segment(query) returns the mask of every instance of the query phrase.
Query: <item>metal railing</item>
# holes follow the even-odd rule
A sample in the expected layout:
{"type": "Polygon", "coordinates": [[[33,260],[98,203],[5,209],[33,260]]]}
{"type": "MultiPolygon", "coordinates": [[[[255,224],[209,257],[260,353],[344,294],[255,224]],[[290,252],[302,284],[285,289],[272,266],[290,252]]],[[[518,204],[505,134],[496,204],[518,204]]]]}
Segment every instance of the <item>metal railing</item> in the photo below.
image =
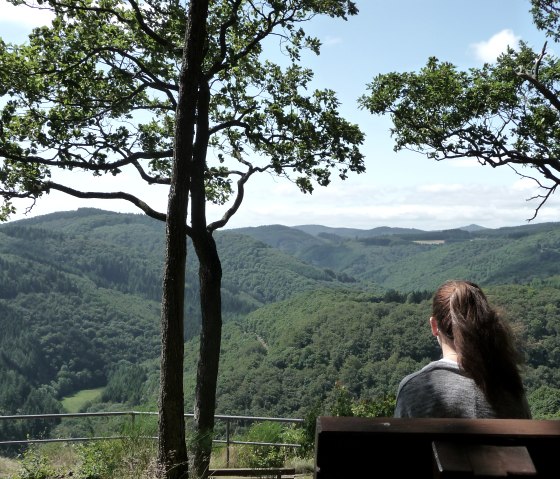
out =
{"type": "MultiPolygon", "coordinates": [[[[278,443],[245,441],[232,439],[231,434],[231,422],[254,422],[265,421],[298,424],[304,423],[304,419],[294,418],[260,417],[248,416],[220,415],[215,415],[215,421],[225,421],[225,439],[214,439],[213,442],[217,444],[225,444],[226,448],[226,462],[229,467],[230,459],[230,446],[236,444],[241,445],[286,447],[299,448],[302,444],[292,443],[278,443]]],[[[133,425],[137,416],[158,416],[158,412],[132,411],[121,411],[119,412],[99,412],[67,413],[23,415],[14,415],[0,416],[0,421],[6,421],[42,419],[51,419],[74,418],[130,416],[133,425]]],[[[78,442],[102,440],[110,440],[125,439],[129,436],[102,436],[80,437],[58,438],[30,438],[18,440],[0,440],[0,445],[22,445],[38,443],[69,442],[78,442]]],[[[193,418],[194,414],[191,413],[183,415],[187,418],[193,418]]],[[[157,436],[147,436],[146,438],[157,440],[157,436]]]]}

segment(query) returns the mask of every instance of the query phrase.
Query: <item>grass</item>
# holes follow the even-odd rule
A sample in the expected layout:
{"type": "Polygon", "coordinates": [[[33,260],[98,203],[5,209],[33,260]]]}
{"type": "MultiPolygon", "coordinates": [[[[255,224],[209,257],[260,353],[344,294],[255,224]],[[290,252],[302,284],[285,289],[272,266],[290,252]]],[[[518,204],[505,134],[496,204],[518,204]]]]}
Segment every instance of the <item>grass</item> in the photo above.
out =
{"type": "MultiPolygon", "coordinates": [[[[156,477],[156,463],[157,443],[148,437],[153,435],[153,417],[146,422],[139,420],[120,431],[128,438],[119,440],[81,442],[74,444],[64,443],[40,444],[32,445],[17,459],[0,458],[0,479],[30,479],[62,477],[102,477],[108,479],[152,479],[156,477]]],[[[284,466],[295,468],[297,479],[312,479],[313,458],[301,459],[289,457],[284,466]]],[[[211,467],[222,468],[226,466],[226,447],[218,446],[212,452],[211,467]]],[[[243,459],[240,455],[240,446],[230,446],[230,467],[244,467],[243,459]]],[[[73,407],[77,404],[83,404],[93,392],[81,391],[74,402],[73,407]]],[[[93,390],[99,394],[101,390],[93,390]]]]}
{"type": "MultiPolygon", "coordinates": [[[[102,477],[108,479],[152,479],[156,477],[156,443],[138,436],[125,440],[103,441],[75,444],[64,444],[60,443],[33,445],[24,454],[16,459],[0,458],[0,479],[6,479],[70,477],[102,477]]],[[[313,459],[290,458],[284,466],[296,468],[296,479],[312,479],[313,459]]],[[[213,450],[211,467],[225,468],[225,448],[219,447],[213,450]]],[[[244,467],[238,463],[238,447],[231,447],[230,467],[244,467]]]]}
{"type": "Polygon", "coordinates": [[[15,459],[10,458],[0,457],[0,479],[8,479],[14,476],[18,472],[19,468],[19,462],[15,459]]]}
{"type": "MultiPolygon", "coordinates": [[[[306,458],[301,458],[293,457],[288,459],[284,465],[286,467],[294,467],[296,471],[296,479],[313,479],[314,460],[312,457],[306,458]]],[[[224,468],[228,467],[226,459],[226,446],[215,446],[213,449],[210,464],[210,468],[224,468]]],[[[244,464],[239,463],[239,450],[241,446],[230,446],[230,463],[229,467],[248,467],[244,464]]]]}
{"type": "Polygon", "coordinates": [[[156,453],[154,441],[140,438],[105,441],[94,441],[86,443],[69,444],[57,443],[32,445],[16,459],[0,458],[0,479],[53,479],[57,477],[79,477],[113,479],[152,479],[156,477],[154,468],[156,453]]]}
{"type": "Polygon", "coordinates": [[[65,397],[61,401],[65,411],[69,413],[75,413],[79,412],[85,405],[91,402],[99,397],[103,391],[103,387],[99,388],[93,389],[88,389],[82,390],[71,396],[65,397]]]}

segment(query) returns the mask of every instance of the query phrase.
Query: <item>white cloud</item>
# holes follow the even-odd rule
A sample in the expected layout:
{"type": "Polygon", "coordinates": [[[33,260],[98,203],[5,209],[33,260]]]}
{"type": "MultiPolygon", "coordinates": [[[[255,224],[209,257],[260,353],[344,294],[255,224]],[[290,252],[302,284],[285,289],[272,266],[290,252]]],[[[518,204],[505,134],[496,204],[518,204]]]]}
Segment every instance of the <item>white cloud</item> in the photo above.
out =
{"type": "Polygon", "coordinates": [[[327,35],[323,41],[322,40],[322,44],[326,46],[339,44],[342,43],[342,38],[338,37],[335,37],[327,35]]]}
{"type": "Polygon", "coordinates": [[[512,189],[515,191],[524,192],[531,191],[529,192],[534,192],[538,189],[538,185],[536,181],[530,178],[521,178],[512,185],[512,189]]]}
{"type": "Polygon", "coordinates": [[[501,53],[505,52],[508,46],[516,49],[519,43],[520,37],[515,35],[511,29],[505,29],[492,36],[489,40],[471,44],[470,47],[476,59],[482,62],[494,62],[501,53]]]}
{"type": "MultiPolygon", "coordinates": [[[[35,27],[49,24],[52,20],[54,16],[50,10],[43,8],[34,8],[32,9],[23,5],[17,6],[17,7],[9,3],[5,0],[0,0],[0,23],[7,23],[18,24],[27,27],[35,27]]],[[[36,2],[27,2],[33,5],[37,6],[36,2]]]]}
{"type": "MultiPolygon", "coordinates": [[[[425,230],[436,230],[456,228],[474,223],[491,228],[525,224],[534,214],[539,200],[527,201],[534,193],[534,182],[526,179],[519,179],[503,185],[488,184],[483,181],[470,184],[419,184],[415,186],[383,186],[373,183],[344,182],[334,183],[327,188],[319,188],[311,195],[304,195],[290,182],[274,180],[265,176],[255,184],[248,184],[245,199],[239,211],[228,224],[228,228],[274,224],[290,226],[305,224],[321,224],[326,226],[368,229],[380,226],[413,227],[425,230]]],[[[103,209],[141,213],[127,202],[79,200],[54,192],[39,200],[31,216],[89,206],[103,209]]],[[[148,200],[152,207],[164,212],[166,207],[166,189],[147,191],[145,186],[122,183],[122,178],[106,177],[102,183],[112,183],[103,188],[96,188],[90,185],[90,189],[126,190],[148,200]]],[[[560,199],[553,196],[539,212],[535,222],[560,221],[560,199]]],[[[218,219],[224,214],[224,208],[208,204],[208,220],[213,221],[218,219]]],[[[24,207],[13,219],[24,218],[24,207]]]]}
{"type": "MultiPolygon", "coordinates": [[[[282,224],[288,226],[307,224],[321,224],[326,226],[368,229],[380,226],[413,227],[425,230],[434,230],[456,228],[474,223],[492,228],[525,224],[533,215],[538,202],[526,200],[533,195],[526,189],[521,189],[518,180],[506,184],[498,185],[483,181],[466,184],[450,183],[430,183],[407,186],[383,186],[373,183],[348,182],[344,184],[334,184],[325,189],[319,188],[311,195],[300,194],[295,186],[289,182],[275,188],[270,185],[253,185],[240,209],[229,224],[230,228],[268,224],[282,224]]],[[[560,200],[552,197],[534,222],[560,221],[560,200]]]]}
{"type": "Polygon", "coordinates": [[[461,168],[467,168],[480,167],[481,165],[477,159],[475,158],[461,158],[457,159],[454,159],[447,162],[451,166],[461,168]]]}
{"type": "Polygon", "coordinates": [[[458,192],[464,190],[466,186],[459,184],[449,184],[443,183],[445,184],[427,184],[418,186],[418,191],[423,192],[435,193],[450,192],[458,192]]]}

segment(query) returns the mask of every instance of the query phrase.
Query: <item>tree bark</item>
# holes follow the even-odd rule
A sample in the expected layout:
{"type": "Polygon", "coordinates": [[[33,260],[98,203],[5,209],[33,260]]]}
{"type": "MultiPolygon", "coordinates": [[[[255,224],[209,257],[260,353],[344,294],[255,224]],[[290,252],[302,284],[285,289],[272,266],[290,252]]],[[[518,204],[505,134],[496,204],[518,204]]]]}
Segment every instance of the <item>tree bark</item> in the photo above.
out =
{"type": "Polygon", "coordinates": [[[219,364],[222,322],[221,309],[221,286],[222,272],[220,259],[212,232],[207,226],[206,211],[206,192],[205,187],[206,157],[208,148],[209,128],[208,120],[209,116],[210,89],[206,80],[199,83],[199,96],[196,139],[195,143],[191,179],[191,199],[192,227],[191,236],[199,262],[199,272],[201,315],[201,328],[194,410],[195,438],[193,449],[193,468],[196,479],[204,479],[208,477],[209,464],[212,446],[216,400],[216,392],[219,364]]]}
{"type": "Polygon", "coordinates": [[[188,201],[182,191],[185,187],[177,188],[172,187],[172,192],[170,193],[166,231],[166,251],[163,288],[161,327],[162,340],[158,432],[159,436],[158,451],[158,477],[168,479],[188,478],[188,464],[185,437],[183,374],[184,342],[184,287],[186,252],[186,242],[184,204],[188,201]]]}
{"type": "Polygon", "coordinates": [[[222,325],[221,304],[221,289],[222,269],[214,238],[209,232],[193,242],[195,246],[200,263],[199,272],[202,320],[200,340],[200,348],[197,377],[194,412],[196,442],[196,446],[193,451],[193,466],[197,479],[206,479],[208,475],[209,464],[212,446],[216,399],[216,393],[219,364],[222,325]]]}
{"type": "Polygon", "coordinates": [[[208,0],[192,0],[189,9],[181,71],[179,81],[179,94],[176,114],[174,156],[166,222],[166,247],[164,267],[161,322],[161,332],[162,340],[159,409],[158,477],[168,479],[188,479],[189,472],[185,433],[183,375],[184,347],[184,295],[186,260],[187,213],[191,180],[194,136],[195,131],[199,84],[206,40],[206,25],[208,13],[208,0]]]}

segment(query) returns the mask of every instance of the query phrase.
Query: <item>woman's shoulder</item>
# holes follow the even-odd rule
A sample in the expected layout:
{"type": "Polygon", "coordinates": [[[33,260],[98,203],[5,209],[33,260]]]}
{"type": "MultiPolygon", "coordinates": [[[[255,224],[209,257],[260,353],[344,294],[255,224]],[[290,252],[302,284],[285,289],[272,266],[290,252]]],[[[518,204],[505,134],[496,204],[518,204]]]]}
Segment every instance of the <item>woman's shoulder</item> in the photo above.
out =
{"type": "Polygon", "coordinates": [[[465,383],[465,377],[456,362],[446,360],[438,360],[430,363],[419,370],[403,378],[398,388],[395,412],[395,417],[459,417],[453,409],[447,404],[449,392],[472,386],[465,383]]]}
{"type": "Polygon", "coordinates": [[[435,374],[433,373],[440,370],[444,374],[447,372],[454,374],[460,373],[460,369],[457,363],[454,361],[446,359],[441,359],[439,360],[433,361],[421,368],[421,369],[406,376],[400,381],[399,390],[400,390],[407,384],[411,382],[413,383],[417,381],[424,381],[425,376],[435,374]]]}
{"type": "Polygon", "coordinates": [[[449,359],[442,358],[438,360],[430,362],[419,370],[409,376],[414,376],[418,375],[427,374],[433,371],[437,370],[441,370],[455,372],[461,371],[457,362],[449,359]]]}

